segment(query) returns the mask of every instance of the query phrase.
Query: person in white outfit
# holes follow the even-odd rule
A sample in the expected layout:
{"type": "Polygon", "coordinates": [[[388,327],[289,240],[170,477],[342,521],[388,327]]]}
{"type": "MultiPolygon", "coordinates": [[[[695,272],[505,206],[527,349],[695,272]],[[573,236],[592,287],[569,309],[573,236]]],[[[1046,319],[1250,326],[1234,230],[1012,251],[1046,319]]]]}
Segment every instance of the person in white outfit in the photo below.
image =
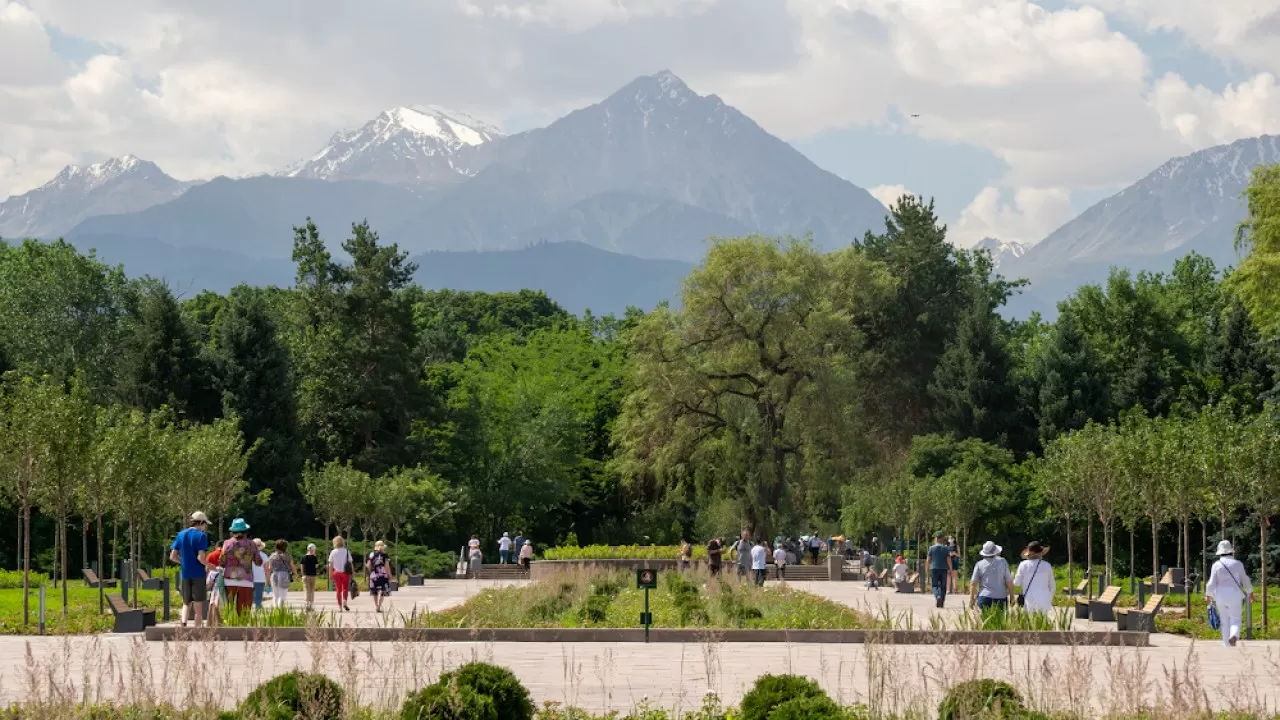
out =
{"type": "Polygon", "coordinates": [[[1254,597],[1252,584],[1247,571],[1243,564],[1234,557],[1234,549],[1230,541],[1224,540],[1218,544],[1217,552],[1218,560],[1213,564],[1205,591],[1206,602],[1216,605],[1220,620],[1224,646],[1235,646],[1239,641],[1243,603],[1246,598],[1252,603],[1254,597]]]}
{"type": "Polygon", "coordinates": [[[1017,569],[1013,582],[1019,589],[1024,599],[1023,609],[1027,612],[1051,613],[1053,597],[1056,590],[1056,585],[1052,565],[1043,559],[1050,548],[1037,541],[1032,541],[1021,554],[1022,560],[1017,569]]]}

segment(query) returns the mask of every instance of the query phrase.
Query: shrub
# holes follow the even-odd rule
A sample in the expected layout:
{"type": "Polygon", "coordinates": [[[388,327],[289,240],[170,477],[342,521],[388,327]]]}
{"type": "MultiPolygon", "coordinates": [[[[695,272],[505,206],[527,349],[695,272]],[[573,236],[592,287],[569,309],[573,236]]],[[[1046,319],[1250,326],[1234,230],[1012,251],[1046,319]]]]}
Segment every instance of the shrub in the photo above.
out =
{"type": "Polygon", "coordinates": [[[778,705],[767,715],[767,720],[843,720],[847,716],[830,698],[824,695],[793,698],[778,705]]]}
{"type": "MultiPolygon", "coordinates": [[[[559,547],[546,549],[542,554],[545,560],[654,559],[676,560],[679,556],[679,545],[636,545],[622,546],[591,545],[582,547],[559,547]]],[[[693,556],[695,560],[705,560],[707,557],[705,545],[698,543],[693,543],[693,556]]]]}
{"type": "Polygon", "coordinates": [[[343,691],[339,685],[324,675],[292,671],[275,677],[254,689],[239,705],[239,715],[247,720],[294,720],[298,718],[305,720],[338,720],[342,719],[343,691]]]}
{"type": "Polygon", "coordinates": [[[457,682],[451,682],[442,677],[439,681],[407,696],[401,711],[401,720],[500,720],[493,699],[457,682]]]}
{"type": "Polygon", "coordinates": [[[957,684],[950,689],[939,705],[938,712],[939,720],[966,720],[983,716],[994,711],[996,717],[1021,715],[1024,709],[1022,699],[1016,690],[1007,682],[990,679],[978,679],[957,684]]]}
{"type": "Polygon", "coordinates": [[[473,662],[441,676],[440,683],[449,684],[456,680],[459,687],[465,687],[491,699],[500,720],[532,720],[534,708],[527,690],[510,670],[487,663],[473,662]]]}
{"type": "Polygon", "coordinates": [[[592,594],[587,596],[578,613],[579,618],[583,625],[597,624],[605,622],[607,618],[610,601],[608,596],[596,594],[592,594]]]}
{"type": "Polygon", "coordinates": [[[798,699],[818,697],[827,698],[826,694],[815,681],[805,677],[793,675],[765,675],[758,678],[751,691],[746,694],[741,702],[740,711],[741,720],[769,720],[770,713],[781,704],[798,699]]]}

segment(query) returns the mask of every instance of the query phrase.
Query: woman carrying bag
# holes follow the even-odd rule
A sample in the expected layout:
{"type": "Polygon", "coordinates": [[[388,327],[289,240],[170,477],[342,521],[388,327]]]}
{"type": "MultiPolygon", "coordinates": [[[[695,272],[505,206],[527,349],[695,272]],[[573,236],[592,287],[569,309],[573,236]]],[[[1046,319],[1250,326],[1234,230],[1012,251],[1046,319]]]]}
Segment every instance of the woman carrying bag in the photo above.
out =
{"type": "Polygon", "coordinates": [[[1015,602],[1027,612],[1049,613],[1052,609],[1052,603],[1056,585],[1052,565],[1043,559],[1050,547],[1033,540],[1021,554],[1022,560],[1017,569],[1013,582],[1020,590],[1015,602]]]}

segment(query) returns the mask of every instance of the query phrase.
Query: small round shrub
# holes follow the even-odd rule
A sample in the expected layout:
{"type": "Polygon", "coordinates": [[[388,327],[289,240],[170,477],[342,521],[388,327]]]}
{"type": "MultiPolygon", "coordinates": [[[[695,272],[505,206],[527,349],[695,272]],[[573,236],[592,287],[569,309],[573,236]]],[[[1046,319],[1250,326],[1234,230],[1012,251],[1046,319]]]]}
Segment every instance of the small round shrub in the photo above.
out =
{"type": "Polygon", "coordinates": [[[342,719],[343,691],[338,684],[324,675],[295,671],[276,676],[256,688],[239,704],[239,715],[246,720],[338,720],[342,719]]]}
{"type": "Polygon", "coordinates": [[[501,720],[532,720],[534,712],[533,704],[527,690],[509,669],[482,662],[472,662],[441,676],[440,682],[447,684],[455,680],[460,687],[467,687],[479,694],[490,698],[497,713],[501,720]]]}
{"type": "Polygon", "coordinates": [[[846,715],[828,696],[816,696],[798,697],[784,702],[774,708],[767,716],[767,720],[845,720],[846,715]]]}
{"type": "Polygon", "coordinates": [[[435,683],[408,695],[401,709],[401,720],[501,720],[491,697],[476,692],[472,688],[442,679],[435,683]]]}
{"type": "Polygon", "coordinates": [[[1025,712],[1022,699],[1014,687],[1007,682],[990,679],[978,679],[957,684],[950,689],[939,705],[938,712],[939,720],[969,720],[973,718],[993,716],[1018,717],[1025,712]]]}
{"type": "Polygon", "coordinates": [[[754,686],[744,697],[740,706],[740,720],[769,720],[769,715],[775,708],[791,700],[816,697],[827,698],[826,694],[815,681],[805,677],[794,675],[765,675],[758,678],[754,686]]]}

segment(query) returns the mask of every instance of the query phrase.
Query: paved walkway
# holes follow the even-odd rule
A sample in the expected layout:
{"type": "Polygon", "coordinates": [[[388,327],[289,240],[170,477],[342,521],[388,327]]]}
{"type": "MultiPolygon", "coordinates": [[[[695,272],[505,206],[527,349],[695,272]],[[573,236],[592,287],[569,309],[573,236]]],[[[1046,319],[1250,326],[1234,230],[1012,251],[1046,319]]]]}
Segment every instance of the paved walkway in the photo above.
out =
{"type": "MultiPolygon", "coordinates": [[[[934,708],[943,688],[962,679],[997,676],[1014,682],[1036,705],[1062,709],[1119,711],[1164,701],[1170,716],[1209,697],[1218,708],[1274,709],[1280,706],[1280,643],[1245,643],[1234,649],[1167,635],[1153,635],[1151,648],[829,645],[770,643],[635,644],[617,643],[146,643],[135,636],[104,636],[67,638],[0,637],[0,705],[28,698],[132,698],[229,707],[260,681],[292,668],[323,671],[359,693],[364,701],[395,707],[406,692],[433,681],[441,671],[477,658],[512,668],[539,702],[560,702],[593,710],[628,709],[645,699],[661,707],[696,707],[708,691],[733,704],[761,673],[792,672],[812,676],[841,702],[862,702],[885,712],[934,708]]],[[[792,583],[797,587],[858,607],[908,609],[922,618],[935,611],[931,597],[865,591],[861,583],[792,583]]],[[[499,581],[449,581],[401,590],[391,601],[397,611],[446,608],[499,581]]],[[[359,624],[385,622],[372,613],[372,599],[362,595],[345,616],[359,624]]]]}

